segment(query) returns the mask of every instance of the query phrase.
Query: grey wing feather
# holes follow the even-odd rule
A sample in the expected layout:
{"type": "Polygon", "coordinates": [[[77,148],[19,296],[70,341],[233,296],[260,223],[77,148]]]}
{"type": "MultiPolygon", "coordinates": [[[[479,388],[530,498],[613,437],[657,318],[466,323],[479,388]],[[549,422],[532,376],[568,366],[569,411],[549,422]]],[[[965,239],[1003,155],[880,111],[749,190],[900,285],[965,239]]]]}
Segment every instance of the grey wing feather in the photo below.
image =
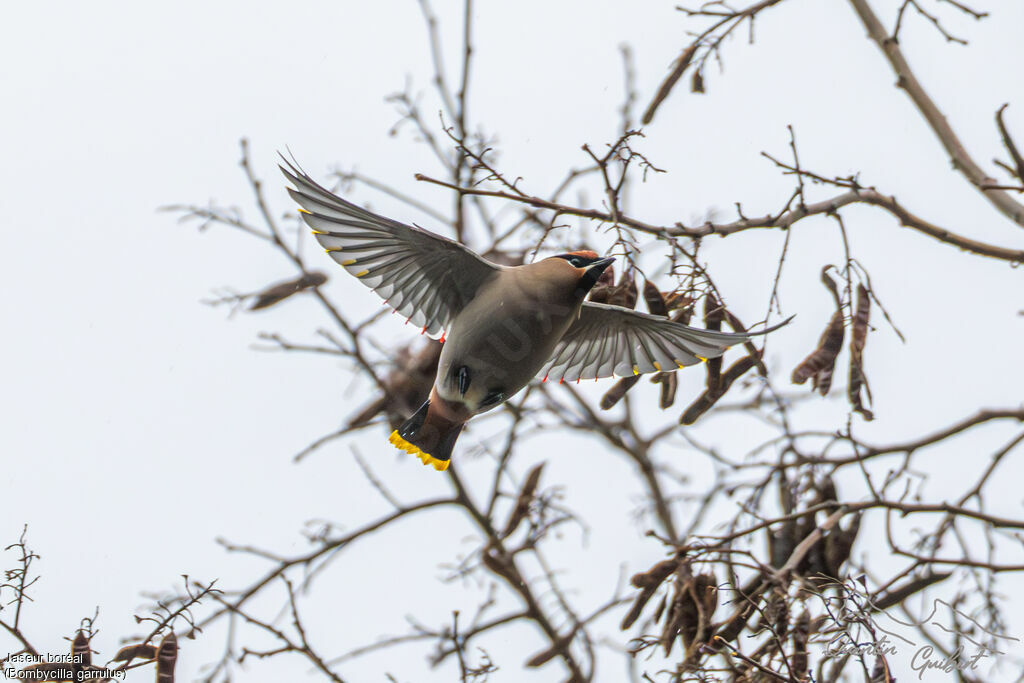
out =
{"type": "Polygon", "coordinates": [[[285,159],[281,170],[295,188],[288,188],[289,195],[300,205],[302,218],[313,230],[317,240],[334,260],[387,301],[394,309],[435,338],[448,328],[453,318],[475,295],[480,285],[500,269],[460,244],[431,232],[377,215],[339,197],[317,183],[295,165],[285,159]]]}
{"type": "Polygon", "coordinates": [[[785,325],[788,321],[759,332],[738,334],[706,330],[690,327],[661,316],[652,315],[617,306],[585,302],[580,315],[558,344],[546,368],[546,378],[552,380],[573,381],[674,370],[699,363],[704,360],[721,356],[727,348],[785,325]]]}

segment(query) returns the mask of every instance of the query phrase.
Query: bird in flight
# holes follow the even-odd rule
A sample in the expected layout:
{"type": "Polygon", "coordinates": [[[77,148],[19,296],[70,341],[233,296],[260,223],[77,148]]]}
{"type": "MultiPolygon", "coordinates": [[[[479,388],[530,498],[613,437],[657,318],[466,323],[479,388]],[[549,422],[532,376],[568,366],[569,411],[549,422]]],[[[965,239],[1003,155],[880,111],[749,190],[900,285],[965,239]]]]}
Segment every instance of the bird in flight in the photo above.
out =
{"type": "Polygon", "coordinates": [[[728,347],[781,327],[789,320],[761,332],[739,334],[697,329],[663,317],[583,300],[613,260],[590,251],[565,252],[527,265],[509,267],[492,263],[459,243],[423,229],[379,216],[343,199],[318,184],[300,168],[286,160],[280,168],[292,185],[287,191],[300,207],[300,214],[329,255],[424,333],[444,342],[433,387],[427,401],[389,437],[389,442],[438,470],[447,470],[455,442],[467,420],[507,401],[537,376],[545,380],[570,381],[671,371],[721,356],[728,347]]]}

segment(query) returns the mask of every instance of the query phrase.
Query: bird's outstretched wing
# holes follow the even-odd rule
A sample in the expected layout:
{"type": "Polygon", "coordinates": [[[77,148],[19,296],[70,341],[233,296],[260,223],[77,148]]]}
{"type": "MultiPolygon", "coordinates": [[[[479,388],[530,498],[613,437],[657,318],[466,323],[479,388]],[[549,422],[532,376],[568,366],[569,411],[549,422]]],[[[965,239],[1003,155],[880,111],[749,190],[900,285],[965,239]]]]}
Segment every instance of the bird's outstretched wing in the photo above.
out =
{"type": "Polygon", "coordinates": [[[337,196],[317,183],[296,165],[284,160],[281,170],[295,188],[288,188],[290,196],[302,207],[301,216],[312,229],[318,241],[334,259],[412,323],[436,339],[447,329],[455,315],[474,297],[479,286],[498,271],[499,267],[482,258],[461,244],[417,227],[406,225],[372,213],[337,196]]]}
{"type": "Polygon", "coordinates": [[[572,381],[664,371],[671,371],[722,355],[726,349],[751,337],[773,331],[787,322],[756,333],[734,334],[693,328],[660,316],[651,315],[617,306],[585,302],[578,320],[573,323],[556,348],[546,368],[546,379],[572,381]]]}

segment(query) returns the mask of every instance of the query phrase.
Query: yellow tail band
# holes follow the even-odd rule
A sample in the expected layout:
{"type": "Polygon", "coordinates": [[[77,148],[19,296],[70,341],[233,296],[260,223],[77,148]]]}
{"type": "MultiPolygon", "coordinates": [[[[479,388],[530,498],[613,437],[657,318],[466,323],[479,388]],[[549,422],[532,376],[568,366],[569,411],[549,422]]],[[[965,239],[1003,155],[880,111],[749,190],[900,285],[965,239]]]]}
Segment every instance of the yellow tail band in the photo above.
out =
{"type": "Polygon", "coordinates": [[[447,469],[450,461],[437,459],[430,455],[424,452],[417,446],[407,441],[399,435],[398,431],[396,430],[391,433],[388,439],[390,443],[400,450],[416,456],[422,461],[424,465],[433,465],[435,470],[442,471],[447,469]]]}

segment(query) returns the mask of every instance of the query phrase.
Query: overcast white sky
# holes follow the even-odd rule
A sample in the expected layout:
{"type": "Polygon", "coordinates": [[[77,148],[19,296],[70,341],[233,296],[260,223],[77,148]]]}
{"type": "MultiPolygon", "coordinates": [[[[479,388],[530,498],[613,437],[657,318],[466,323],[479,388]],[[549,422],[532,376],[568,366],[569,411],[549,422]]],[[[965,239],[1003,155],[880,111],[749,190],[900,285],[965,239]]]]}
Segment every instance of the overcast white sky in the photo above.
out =
{"type": "MultiPolygon", "coordinates": [[[[170,587],[182,572],[235,587],[255,577],[259,564],[227,555],[214,542],[220,536],[290,554],[305,546],[299,530],[307,519],[332,519],[353,527],[386,508],[353,465],[351,443],[406,500],[448,490],[442,477],[392,453],[383,428],[325,449],[296,467],[290,457],[314,438],[335,428],[363,399],[346,366],[321,358],[256,352],[250,346],[262,330],[308,340],[324,321],[314,302],[300,297],[261,315],[236,315],[199,304],[216,286],[248,291],[292,275],[288,263],[256,242],[218,228],[203,233],[156,209],[165,204],[219,202],[256,216],[238,162],[238,138],[246,136],[275,213],[292,209],[275,166],[275,151],[288,146],[311,174],[356,168],[444,210],[451,204],[445,190],[414,182],[414,172],[438,173],[437,164],[407,131],[388,137],[396,116],[383,97],[411,83],[435,111],[422,15],[413,0],[373,2],[17,3],[6,8],[0,32],[0,141],[0,319],[4,322],[0,390],[0,545],[15,541],[25,522],[43,576],[22,624],[40,648],[59,653],[80,619],[100,606],[100,648],[110,657],[120,635],[138,631],[132,619],[143,592],[170,587]]],[[[787,123],[796,128],[803,164],[829,175],[855,172],[929,219],[976,239],[1021,247],[1024,235],[963,182],[905,97],[845,1],[790,0],[758,18],[756,46],[738,37],[725,48],[725,73],[709,72],[705,97],[678,90],[661,108],[642,149],[667,173],[635,188],[630,211],[653,224],[732,214],[736,200],[751,215],[778,210],[792,188],[758,152],[787,153],[787,123]]],[[[537,195],[547,193],[570,166],[585,163],[579,146],[613,141],[623,93],[619,44],[633,46],[641,104],[646,104],[694,26],[668,2],[579,2],[478,3],[472,117],[498,136],[502,166],[537,195]]],[[[884,325],[871,337],[867,355],[879,419],[861,433],[875,443],[907,438],[985,407],[1009,407],[1021,402],[1024,270],[962,254],[905,229],[879,211],[861,207],[846,212],[852,245],[909,341],[903,346],[884,325]]],[[[310,608],[324,650],[337,653],[381,635],[406,632],[405,614],[440,624],[454,604],[471,613],[481,593],[440,583],[441,564],[474,547],[468,526],[440,515],[435,525],[374,539],[334,566],[310,608]]],[[[1003,155],[992,116],[1007,101],[1009,123],[1024,140],[1023,4],[978,2],[995,16],[980,23],[963,21],[946,5],[927,4],[972,45],[948,45],[916,16],[901,42],[912,64],[979,163],[1003,155]]],[[[594,522],[589,545],[567,533],[557,557],[568,583],[595,605],[608,596],[620,571],[637,572],[660,556],[627,516],[639,492],[625,463],[593,452],[596,442],[576,435],[534,438],[522,467],[547,458],[550,482],[568,482],[567,499],[594,522]]],[[[799,316],[769,349],[769,360],[787,372],[813,345],[832,304],[816,281],[819,266],[842,257],[833,221],[821,217],[796,228],[781,295],[785,313],[799,316]]],[[[751,322],[763,316],[782,235],[769,232],[708,244],[705,254],[733,310],[751,322]]],[[[415,645],[341,668],[349,680],[452,680],[454,669],[426,670],[426,647],[415,645]]],[[[934,498],[956,489],[963,459],[984,457],[1014,432],[997,425],[935,454],[934,498]]],[[[526,680],[519,661],[500,654],[541,645],[537,633],[516,627],[487,641],[502,669],[492,681],[526,680]]],[[[358,284],[316,257],[331,279],[328,290],[356,312],[372,311],[379,303],[358,284]]],[[[182,681],[220,654],[221,633],[215,630],[181,649],[182,681]]],[[[460,3],[438,2],[451,74],[457,73],[460,3]]],[[[994,514],[1020,515],[1019,462],[989,501],[994,514]]],[[[699,433],[735,455],[754,437],[719,421],[699,433]]],[[[430,218],[362,189],[353,197],[401,220],[430,225],[430,218]]],[[[844,407],[835,401],[806,412],[808,424],[842,427],[844,407]]],[[[272,681],[299,677],[283,663],[248,668],[245,681],[272,681]]],[[[466,458],[465,477],[487,482],[491,461],[466,458]]],[[[617,681],[625,666],[612,657],[601,681],[617,681]]],[[[889,24],[897,2],[874,0],[889,24]]],[[[684,378],[680,391],[696,393],[702,379],[684,378]]],[[[529,680],[554,680],[557,663],[529,680]]],[[[871,538],[861,537],[856,552],[871,552],[871,538]]]]}

